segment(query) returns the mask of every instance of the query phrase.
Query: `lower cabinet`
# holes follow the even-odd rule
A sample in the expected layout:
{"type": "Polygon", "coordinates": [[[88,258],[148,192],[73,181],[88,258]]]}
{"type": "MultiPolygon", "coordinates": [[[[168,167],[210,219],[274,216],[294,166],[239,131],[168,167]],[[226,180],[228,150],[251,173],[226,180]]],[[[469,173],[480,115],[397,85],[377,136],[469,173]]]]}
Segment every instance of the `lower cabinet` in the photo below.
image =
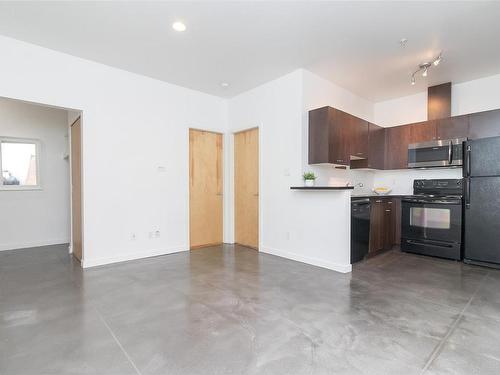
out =
{"type": "Polygon", "coordinates": [[[370,233],[369,255],[372,255],[378,252],[391,249],[396,245],[400,243],[401,231],[400,229],[401,225],[401,201],[399,198],[391,197],[372,197],[371,202],[370,233]]]}

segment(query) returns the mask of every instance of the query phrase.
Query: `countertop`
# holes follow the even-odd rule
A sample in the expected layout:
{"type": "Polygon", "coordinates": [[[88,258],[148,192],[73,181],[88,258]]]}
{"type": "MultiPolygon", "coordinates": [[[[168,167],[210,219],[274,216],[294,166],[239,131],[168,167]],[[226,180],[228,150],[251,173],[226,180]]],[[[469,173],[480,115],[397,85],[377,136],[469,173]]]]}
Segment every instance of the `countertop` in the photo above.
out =
{"type": "Polygon", "coordinates": [[[289,189],[296,190],[352,190],[355,188],[352,186],[314,186],[310,187],[304,186],[293,186],[289,189]]]}
{"type": "Polygon", "coordinates": [[[385,198],[398,197],[403,197],[413,195],[411,194],[392,194],[382,195],[372,194],[366,193],[368,194],[352,194],[351,197],[354,198],[372,198],[370,197],[382,198],[387,197],[385,198]]]}

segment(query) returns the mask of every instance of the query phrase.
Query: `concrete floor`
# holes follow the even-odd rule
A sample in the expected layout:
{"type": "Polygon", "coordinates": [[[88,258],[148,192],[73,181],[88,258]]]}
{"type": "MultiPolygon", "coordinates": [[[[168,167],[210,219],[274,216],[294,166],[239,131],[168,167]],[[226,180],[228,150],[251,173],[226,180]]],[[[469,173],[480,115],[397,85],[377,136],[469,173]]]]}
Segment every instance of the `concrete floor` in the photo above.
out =
{"type": "Polygon", "coordinates": [[[100,374],[367,374],[500,374],[500,272],[454,262],[393,252],[387,253],[356,266],[352,274],[343,274],[264,254],[240,247],[216,247],[90,269],[83,272],[69,257],[65,245],[0,253],[0,374],[100,374]]]}

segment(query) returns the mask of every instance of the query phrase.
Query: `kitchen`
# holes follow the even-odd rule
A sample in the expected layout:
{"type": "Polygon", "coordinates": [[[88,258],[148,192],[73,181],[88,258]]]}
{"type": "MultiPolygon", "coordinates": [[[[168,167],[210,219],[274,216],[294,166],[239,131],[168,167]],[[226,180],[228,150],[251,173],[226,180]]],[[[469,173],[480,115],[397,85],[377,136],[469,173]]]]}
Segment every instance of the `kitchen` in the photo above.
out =
{"type": "MultiPolygon", "coordinates": [[[[378,185],[380,195],[358,183],[352,194],[351,201],[351,264],[394,248],[407,252],[493,267],[500,263],[500,255],[496,250],[496,244],[500,239],[495,232],[497,210],[491,208],[499,204],[496,193],[500,187],[500,169],[496,166],[500,149],[500,110],[489,110],[451,117],[452,97],[452,87],[451,82],[427,88],[427,121],[388,127],[382,127],[332,107],[322,107],[309,111],[309,137],[308,160],[310,165],[329,165],[338,170],[360,173],[376,173],[386,181],[398,173],[394,170],[416,171],[424,169],[431,178],[411,178],[411,174],[407,174],[405,183],[411,187],[411,191],[393,191],[386,185],[378,185]]],[[[327,185],[343,184],[342,179],[330,178],[327,185]]]]}

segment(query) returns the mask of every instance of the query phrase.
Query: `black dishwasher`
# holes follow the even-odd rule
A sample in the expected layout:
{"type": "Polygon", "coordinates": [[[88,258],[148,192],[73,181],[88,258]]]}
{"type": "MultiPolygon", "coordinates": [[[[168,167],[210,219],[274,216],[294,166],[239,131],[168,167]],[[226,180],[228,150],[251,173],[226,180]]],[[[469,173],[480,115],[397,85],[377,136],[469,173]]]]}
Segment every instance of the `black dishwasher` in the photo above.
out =
{"type": "Polygon", "coordinates": [[[369,248],[370,226],[370,198],[355,198],[351,197],[351,264],[358,262],[364,259],[368,252],[369,248]]]}

